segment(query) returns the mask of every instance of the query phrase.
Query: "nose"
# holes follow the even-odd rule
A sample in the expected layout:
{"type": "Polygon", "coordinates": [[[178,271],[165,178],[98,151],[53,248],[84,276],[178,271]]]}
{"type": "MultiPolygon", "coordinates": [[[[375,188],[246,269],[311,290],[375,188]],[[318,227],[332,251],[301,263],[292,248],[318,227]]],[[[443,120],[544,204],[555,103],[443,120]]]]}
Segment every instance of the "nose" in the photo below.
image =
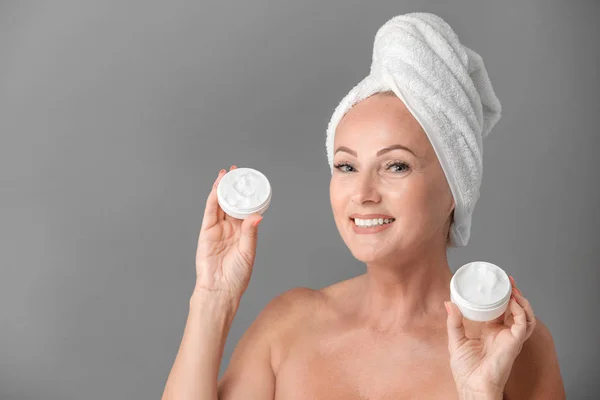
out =
{"type": "Polygon", "coordinates": [[[357,174],[356,178],[354,182],[355,186],[351,196],[351,200],[354,204],[361,205],[367,202],[379,202],[381,198],[378,189],[377,178],[365,173],[366,174],[357,174]]]}

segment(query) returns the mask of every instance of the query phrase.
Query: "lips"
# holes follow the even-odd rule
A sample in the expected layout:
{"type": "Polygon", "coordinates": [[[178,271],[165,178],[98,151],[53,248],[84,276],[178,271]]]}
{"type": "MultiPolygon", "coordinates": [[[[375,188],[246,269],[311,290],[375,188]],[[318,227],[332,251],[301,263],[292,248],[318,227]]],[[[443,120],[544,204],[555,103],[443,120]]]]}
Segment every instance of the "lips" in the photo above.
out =
{"type": "Polygon", "coordinates": [[[388,215],[382,214],[351,214],[350,218],[353,229],[354,232],[358,234],[373,234],[378,233],[388,228],[392,225],[395,220],[396,219],[388,215]],[[378,219],[391,220],[391,222],[380,225],[368,226],[360,226],[356,224],[354,220],[355,218],[368,220],[371,219],[378,219]]]}
{"type": "Polygon", "coordinates": [[[391,219],[395,218],[389,215],[381,214],[351,214],[349,217],[354,220],[355,218],[364,219],[372,219],[379,218],[387,219],[391,219]]]}

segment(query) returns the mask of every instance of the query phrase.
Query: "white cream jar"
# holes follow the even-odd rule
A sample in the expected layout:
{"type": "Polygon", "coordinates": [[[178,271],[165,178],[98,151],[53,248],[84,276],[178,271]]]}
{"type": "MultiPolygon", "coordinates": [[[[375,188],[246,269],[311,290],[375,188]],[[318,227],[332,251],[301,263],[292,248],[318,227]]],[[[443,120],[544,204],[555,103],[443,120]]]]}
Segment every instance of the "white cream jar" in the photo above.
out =
{"type": "Polygon", "coordinates": [[[255,169],[249,168],[237,168],[227,172],[221,179],[217,188],[217,196],[219,204],[224,211],[229,215],[238,219],[244,219],[254,213],[263,214],[270,205],[272,192],[271,186],[265,175],[255,169]]]}
{"type": "Polygon", "coordinates": [[[464,265],[458,269],[452,278],[450,283],[451,301],[457,305],[465,318],[475,321],[487,321],[492,320],[504,314],[508,306],[512,291],[512,286],[507,275],[501,268],[494,264],[482,261],[476,261],[464,265]]]}

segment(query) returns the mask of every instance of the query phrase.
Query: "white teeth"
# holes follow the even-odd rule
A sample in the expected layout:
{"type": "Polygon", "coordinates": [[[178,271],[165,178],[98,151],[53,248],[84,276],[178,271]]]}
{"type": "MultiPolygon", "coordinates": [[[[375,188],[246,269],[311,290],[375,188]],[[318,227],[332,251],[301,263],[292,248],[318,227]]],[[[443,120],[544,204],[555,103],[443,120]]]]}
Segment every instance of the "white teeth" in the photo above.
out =
{"type": "Polygon", "coordinates": [[[383,218],[367,219],[361,219],[355,218],[354,221],[357,226],[362,226],[366,227],[377,226],[390,223],[394,221],[394,219],[383,218]]]}

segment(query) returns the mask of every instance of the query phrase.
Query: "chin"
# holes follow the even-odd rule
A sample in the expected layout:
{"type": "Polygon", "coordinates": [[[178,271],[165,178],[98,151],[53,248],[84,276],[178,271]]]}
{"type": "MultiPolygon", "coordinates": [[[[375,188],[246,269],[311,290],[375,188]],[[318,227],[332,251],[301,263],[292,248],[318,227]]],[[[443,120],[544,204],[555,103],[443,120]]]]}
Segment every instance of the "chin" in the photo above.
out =
{"type": "Polygon", "coordinates": [[[378,246],[374,248],[376,246],[365,244],[353,244],[350,248],[352,255],[358,260],[364,263],[371,263],[388,259],[394,255],[392,251],[387,249],[382,248],[378,246]]]}

